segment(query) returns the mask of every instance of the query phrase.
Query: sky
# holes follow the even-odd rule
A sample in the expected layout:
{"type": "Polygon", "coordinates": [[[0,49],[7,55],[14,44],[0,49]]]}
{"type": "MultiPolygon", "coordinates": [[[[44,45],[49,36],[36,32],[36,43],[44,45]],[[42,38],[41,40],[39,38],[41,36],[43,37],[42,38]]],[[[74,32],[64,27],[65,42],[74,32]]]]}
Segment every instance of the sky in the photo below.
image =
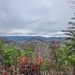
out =
{"type": "Polygon", "coordinates": [[[13,35],[18,36],[16,35],[23,36],[47,36],[45,37],[54,36],[63,36],[63,33],[60,31],[67,28],[67,25],[69,21],[70,21],[74,11],[70,8],[68,2],[67,4],[67,0],[0,0],[0,36],[6,35],[13,36],[13,35]]]}

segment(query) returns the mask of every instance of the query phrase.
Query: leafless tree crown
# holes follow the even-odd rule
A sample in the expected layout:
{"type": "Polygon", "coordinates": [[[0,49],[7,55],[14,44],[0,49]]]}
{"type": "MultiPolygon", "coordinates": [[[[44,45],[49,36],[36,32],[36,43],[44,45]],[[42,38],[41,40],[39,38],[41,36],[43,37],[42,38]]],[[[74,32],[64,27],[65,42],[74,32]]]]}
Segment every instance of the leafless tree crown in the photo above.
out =
{"type": "Polygon", "coordinates": [[[75,0],[68,0],[69,6],[70,4],[71,9],[74,9],[75,11],[75,0]]]}

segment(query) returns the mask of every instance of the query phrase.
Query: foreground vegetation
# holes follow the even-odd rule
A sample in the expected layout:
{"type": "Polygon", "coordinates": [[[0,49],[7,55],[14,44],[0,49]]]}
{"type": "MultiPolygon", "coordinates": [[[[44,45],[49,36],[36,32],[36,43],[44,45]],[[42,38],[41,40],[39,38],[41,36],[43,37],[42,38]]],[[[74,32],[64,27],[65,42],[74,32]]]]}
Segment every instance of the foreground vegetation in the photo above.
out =
{"type": "Polygon", "coordinates": [[[0,41],[0,71],[1,75],[19,75],[23,74],[26,75],[30,73],[30,75],[42,75],[41,72],[47,72],[51,75],[75,75],[75,54],[74,52],[70,52],[67,46],[65,46],[61,47],[59,42],[58,41],[54,41],[50,42],[49,47],[49,56],[45,58],[44,56],[44,59],[41,55],[40,57],[38,52],[36,53],[34,52],[32,48],[26,48],[26,50],[22,50],[16,47],[13,47],[10,43],[10,45],[3,44],[5,43],[2,41],[0,41]]]}

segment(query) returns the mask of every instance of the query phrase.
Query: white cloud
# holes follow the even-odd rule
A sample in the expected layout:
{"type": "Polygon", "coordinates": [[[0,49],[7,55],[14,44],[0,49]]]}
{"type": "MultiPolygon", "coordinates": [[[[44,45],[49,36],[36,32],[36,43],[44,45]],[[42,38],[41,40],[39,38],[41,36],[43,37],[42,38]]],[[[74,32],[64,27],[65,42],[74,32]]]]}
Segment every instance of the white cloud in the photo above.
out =
{"type": "Polygon", "coordinates": [[[68,3],[67,5],[67,0],[56,0],[58,1],[54,0],[0,0],[0,30],[3,30],[1,31],[0,31],[0,35],[41,35],[46,36],[44,35],[49,36],[59,36],[63,34],[59,31],[66,28],[67,27],[67,23],[70,19],[73,13],[69,7],[68,3]]]}

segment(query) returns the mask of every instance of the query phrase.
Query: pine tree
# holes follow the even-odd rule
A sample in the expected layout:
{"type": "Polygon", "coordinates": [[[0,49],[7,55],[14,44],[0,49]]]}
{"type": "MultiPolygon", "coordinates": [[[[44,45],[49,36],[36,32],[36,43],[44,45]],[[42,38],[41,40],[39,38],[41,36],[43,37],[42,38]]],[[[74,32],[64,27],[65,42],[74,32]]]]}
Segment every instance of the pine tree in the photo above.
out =
{"type": "MultiPolygon", "coordinates": [[[[62,30],[65,34],[66,35],[67,35],[66,41],[67,39],[66,46],[67,46],[69,50],[74,51],[75,51],[75,17],[72,17],[71,20],[71,22],[68,22],[68,26],[66,30],[62,30]]],[[[74,15],[75,15],[75,14],[74,13],[74,15]]]]}
{"type": "MultiPolygon", "coordinates": [[[[65,34],[66,36],[67,34],[66,41],[65,45],[67,49],[68,50],[66,56],[67,54],[66,60],[69,62],[67,63],[73,67],[73,75],[75,75],[75,17],[73,17],[72,17],[70,22],[68,22],[68,26],[66,30],[62,30],[65,34]]],[[[75,14],[73,15],[75,16],[75,14]]]]}

